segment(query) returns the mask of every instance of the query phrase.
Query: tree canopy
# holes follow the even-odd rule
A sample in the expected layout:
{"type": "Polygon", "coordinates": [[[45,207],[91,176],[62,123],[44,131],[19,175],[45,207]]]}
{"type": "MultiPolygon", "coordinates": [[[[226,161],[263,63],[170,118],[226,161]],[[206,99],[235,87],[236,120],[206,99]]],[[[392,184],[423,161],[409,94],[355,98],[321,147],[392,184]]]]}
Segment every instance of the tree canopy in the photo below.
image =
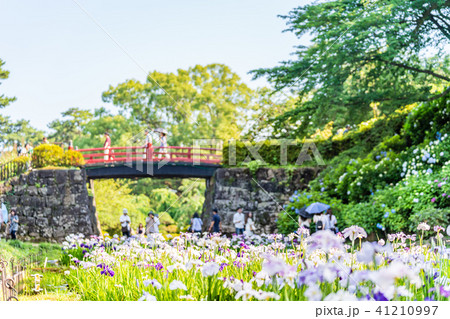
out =
{"type": "MultiPolygon", "coordinates": [[[[0,109],[5,107],[8,105],[12,102],[16,100],[16,98],[14,97],[7,97],[3,94],[0,94],[0,109]]],[[[1,58],[0,61],[0,86],[1,84],[1,80],[4,80],[9,78],[9,71],[6,70],[2,68],[5,63],[1,58]]]]}
{"type": "Polygon", "coordinates": [[[437,98],[450,91],[450,80],[449,71],[450,59],[446,49],[450,41],[450,0],[336,0],[316,2],[296,8],[282,18],[286,20],[288,27],[287,32],[292,32],[300,38],[306,35],[313,36],[309,46],[298,45],[294,54],[296,59],[283,62],[277,67],[252,71],[255,77],[267,77],[275,86],[277,90],[292,90],[299,95],[298,107],[271,120],[277,128],[283,127],[288,123],[292,128],[284,135],[293,136],[304,136],[332,121],[341,127],[347,123],[358,123],[380,113],[388,114],[400,106],[419,101],[424,101],[437,98]]]}
{"type": "Polygon", "coordinates": [[[170,131],[170,144],[189,144],[194,139],[222,139],[227,140],[238,135],[245,122],[245,111],[251,108],[251,99],[254,93],[249,87],[242,82],[238,75],[232,72],[227,66],[220,64],[211,64],[204,66],[197,65],[186,70],[179,69],[176,73],[163,73],[155,71],[150,73],[145,84],[135,80],[128,80],[115,86],[111,86],[103,95],[103,101],[112,103],[121,109],[122,114],[130,114],[130,120],[143,126],[154,128],[162,127],[170,131]]]}

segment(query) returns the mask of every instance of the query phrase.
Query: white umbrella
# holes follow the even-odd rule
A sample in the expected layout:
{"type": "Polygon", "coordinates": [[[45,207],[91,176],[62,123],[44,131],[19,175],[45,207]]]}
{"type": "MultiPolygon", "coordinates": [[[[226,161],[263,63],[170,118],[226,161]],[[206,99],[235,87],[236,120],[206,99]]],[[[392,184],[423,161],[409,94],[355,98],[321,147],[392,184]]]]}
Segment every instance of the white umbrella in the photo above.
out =
{"type": "Polygon", "coordinates": [[[167,135],[168,133],[169,132],[165,129],[161,128],[157,128],[153,130],[155,131],[154,132],[158,133],[162,133],[167,135]]]}

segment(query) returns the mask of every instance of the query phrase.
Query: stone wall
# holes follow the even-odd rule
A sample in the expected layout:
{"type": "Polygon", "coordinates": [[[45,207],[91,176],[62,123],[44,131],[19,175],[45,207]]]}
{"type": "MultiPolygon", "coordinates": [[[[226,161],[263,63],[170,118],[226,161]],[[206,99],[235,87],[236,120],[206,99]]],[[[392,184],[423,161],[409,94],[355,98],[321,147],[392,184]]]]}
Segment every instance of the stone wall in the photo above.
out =
{"type": "Polygon", "coordinates": [[[221,168],[216,170],[214,177],[207,182],[207,186],[205,202],[202,217],[205,227],[208,228],[211,222],[212,208],[217,208],[222,221],[222,231],[229,234],[234,232],[234,227],[232,221],[234,214],[239,207],[243,207],[244,213],[252,212],[256,228],[258,233],[272,233],[276,232],[276,220],[279,212],[282,211],[282,207],[288,200],[295,190],[302,190],[308,188],[308,183],[317,176],[321,168],[298,168],[292,171],[288,171],[284,169],[261,168],[253,175],[248,168],[221,168]]]}
{"type": "Polygon", "coordinates": [[[19,230],[17,235],[20,240],[62,242],[67,235],[74,233],[88,235],[99,234],[99,226],[92,197],[89,196],[86,184],[86,172],[82,170],[35,170],[15,178],[0,190],[0,200],[7,204],[9,208],[15,208],[19,216],[19,230]]]}

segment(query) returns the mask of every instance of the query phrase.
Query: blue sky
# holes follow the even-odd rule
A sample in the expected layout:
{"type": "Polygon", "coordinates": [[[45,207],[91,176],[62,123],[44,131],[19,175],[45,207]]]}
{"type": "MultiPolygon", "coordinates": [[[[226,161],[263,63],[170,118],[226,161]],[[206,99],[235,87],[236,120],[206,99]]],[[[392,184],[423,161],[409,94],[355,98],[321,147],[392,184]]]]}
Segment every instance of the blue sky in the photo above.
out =
{"type": "MultiPolygon", "coordinates": [[[[4,67],[11,72],[10,78],[1,84],[0,91],[8,96],[17,96],[17,101],[0,111],[1,115],[10,115],[14,120],[22,118],[30,120],[32,125],[41,129],[47,129],[47,124],[52,120],[59,117],[61,112],[71,107],[90,109],[105,106],[111,110],[115,107],[101,102],[101,93],[111,85],[115,85],[127,79],[145,80],[145,74],[77,5],[74,0],[64,0],[42,1],[22,0],[18,1],[0,1],[0,56],[6,63],[4,67]]],[[[286,14],[295,7],[311,1],[304,0],[239,0],[217,1],[208,0],[136,1],[122,1],[76,0],[126,49],[146,71],[172,72],[198,64],[219,63],[227,64],[247,83],[252,87],[264,85],[264,81],[253,82],[247,72],[255,68],[275,66],[278,62],[289,58],[294,46],[301,43],[290,33],[281,33],[286,26],[277,14],[286,14]]]]}

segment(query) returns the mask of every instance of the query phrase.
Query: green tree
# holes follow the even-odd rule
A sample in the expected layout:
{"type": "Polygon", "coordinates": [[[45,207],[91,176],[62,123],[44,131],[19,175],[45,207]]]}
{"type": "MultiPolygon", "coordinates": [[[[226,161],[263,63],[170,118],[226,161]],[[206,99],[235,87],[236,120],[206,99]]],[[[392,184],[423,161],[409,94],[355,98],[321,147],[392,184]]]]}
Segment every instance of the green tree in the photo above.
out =
{"type": "Polygon", "coordinates": [[[150,73],[145,83],[133,80],[129,80],[114,87],[112,85],[103,95],[103,101],[112,103],[131,116],[131,120],[141,125],[154,128],[163,127],[170,131],[170,139],[169,143],[173,145],[182,143],[190,145],[193,139],[208,139],[213,138],[227,140],[238,135],[246,120],[246,111],[251,108],[251,102],[254,92],[242,82],[240,78],[226,66],[221,64],[211,64],[204,66],[198,65],[187,70],[178,69],[176,73],[162,73],[155,71],[150,73]]]}
{"type": "Polygon", "coordinates": [[[145,220],[149,202],[148,196],[142,195],[137,196],[131,194],[131,190],[128,184],[124,181],[109,179],[106,180],[99,180],[94,182],[94,194],[96,203],[96,207],[101,226],[103,232],[111,234],[121,234],[121,228],[119,220],[124,208],[128,210],[130,218],[132,222],[131,226],[135,230],[140,223],[145,224],[145,220]]]}
{"type": "Polygon", "coordinates": [[[204,180],[199,180],[183,179],[178,189],[176,190],[168,188],[158,188],[151,190],[149,197],[150,209],[155,212],[161,214],[167,214],[176,221],[179,228],[187,228],[194,213],[201,213],[202,207],[204,202],[205,184],[204,180]]]}
{"type": "Polygon", "coordinates": [[[295,89],[299,96],[298,107],[280,116],[276,125],[282,126],[284,122],[290,123],[301,122],[294,131],[290,130],[284,135],[307,135],[312,133],[316,128],[332,121],[341,127],[347,123],[358,123],[380,113],[388,114],[400,106],[419,101],[434,99],[450,91],[450,81],[449,70],[450,60],[446,50],[450,40],[450,0],[336,0],[316,2],[293,9],[288,15],[281,17],[287,21],[288,31],[294,33],[299,38],[305,35],[312,35],[311,44],[307,46],[298,46],[295,55],[297,59],[283,62],[280,66],[274,68],[254,70],[255,77],[267,77],[275,86],[277,90],[295,89]]]}
{"type": "Polygon", "coordinates": [[[34,145],[38,144],[44,136],[44,132],[40,130],[33,128],[27,120],[19,120],[15,122],[11,121],[9,117],[5,117],[0,115],[0,146],[11,146],[17,143],[24,145],[28,142],[34,145]]]}
{"type": "MultiPolygon", "coordinates": [[[[11,103],[12,102],[16,100],[16,98],[15,97],[9,98],[11,97],[7,97],[3,94],[0,94],[0,109],[5,107],[11,103]]],[[[9,77],[9,71],[3,69],[2,67],[5,63],[1,58],[0,60],[0,80],[2,80],[8,79],[9,77]]],[[[0,85],[1,85],[1,81],[0,81],[0,85]]]]}
{"type": "Polygon", "coordinates": [[[84,126],[93,118],[93,114],[88,110],[82,110],[78,108],[69,108],[68,110],[62,113],[62,120],[55,120],[48,124],[49,128],[54,130],[54,133],[50,135],[50,138],[58,142],[64,142],[66,143],[78,137],[82,136],[84,126]]]}

